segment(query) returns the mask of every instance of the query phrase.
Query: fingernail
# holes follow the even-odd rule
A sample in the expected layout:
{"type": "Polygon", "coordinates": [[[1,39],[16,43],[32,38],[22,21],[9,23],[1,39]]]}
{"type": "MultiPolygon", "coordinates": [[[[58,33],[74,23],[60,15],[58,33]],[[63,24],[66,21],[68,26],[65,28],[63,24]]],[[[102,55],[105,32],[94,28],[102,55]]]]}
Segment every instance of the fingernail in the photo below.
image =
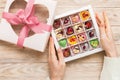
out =
{"type": "Polygon", "coordinates": [[[61,52],[61,48],[59,48],[58,51],[61,52]]]}

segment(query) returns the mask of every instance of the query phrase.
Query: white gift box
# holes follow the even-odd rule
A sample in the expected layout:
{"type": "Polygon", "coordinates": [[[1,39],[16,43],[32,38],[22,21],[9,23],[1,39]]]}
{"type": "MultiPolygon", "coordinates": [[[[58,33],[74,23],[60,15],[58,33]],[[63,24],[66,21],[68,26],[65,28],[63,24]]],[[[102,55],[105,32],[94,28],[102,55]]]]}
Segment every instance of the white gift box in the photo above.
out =
{"type": "Polygon", "coordinates": [[[95,17],[92,7],[89,4],[88,6],[81,8],[77,10],[68,11],[68,12],[62,14],[55,17],[55,21],[56,20],[60,21],[56,23],[60,25],[60,26],[55,27],[52,31],[52,35],[54,39],[55,45],[57,49],[60,48],[63,50],[63,55],[64,53],[64,50],[69,50],[67,54],[66,53],[65,53],[67,56],[67,57],[65,56],[65,62],[66,62],[77,59],[83,57],[93,54],[97,53],[104,50],[102,49],[100,41],[100,36],[98,27],[95,17]],[[77,25],[83,23],[81,24],[86,24],[84,23],[88,21],[92,21],[92,28],[88,29],[85,29],[85,25],[82,26],[83,30],[83,31],[79,33],[75,32],[74,27],[74,25],[77,25]],[[88,11],[90,15],[90,18],[87,20],[83,21],[80,15],[80,13],[85,12],[83,11],[88,11]],[[86,40],[82,42],[79,41],[79,39],[78,35],[82,33],[85,33],[86,37],[87,35],[87,40],[86,40]],[[99,44],[96,48],[93,48],[90,43],[90,41],[92,41],[93,40],[98,40],[99,44]],[[76,15],[77,13],[77,17],[79,14],[80,21],[73,23],[72,20],[71,16],[76,15]],[[70,42],[69,40],[71,36],[76,36],[76,42],[78,42],[72,45],[68,42],[70,42]],[[87,32],[91,31],[94,30],[95,32],[94,34],[96,35],[92,38],[88,38],[88,36],[87,32]],[[71,50],[73,49],[71,48],[75,46],[78,46],[77,49],[79,48],[79,52],[77,54],[73,52],[75,51],[71,50]],[[73,29],[73,33],[69,35],[67,33],[67,29],[69,28],[73,29]],[[64,23],[66,17],[69,18],[70,23],[69,21],[67,25],[66,26],[66,21],[64,25],[64,23]],[[60,46],[62,42],[60,44],[59,41],[62,41],[60,40],[64,40],[64,41],[63,45],[66,45],[64,46],[60,46]],[[84,50],[84,48],[89,46],[89,49],[88,50],[84,50]],[[84,43],[88,43],[88,46],[85,45],[87,44],[84,45],[85,47],[82,46],[84,43]],[[68,55],[68,53],[69,53],[71,54],[68,55]]]}
{"type": "MultiPolygon", "coordinates": [[[[45,32],[44,33],[34,34],[32,36],[28,37],[25,38],[23,45],[23,47],[25,47],[39,51],[44,52],[45,49],[50,35],[50,32],[43,31],[45,32]]],[[[0,40],[2,40],[10,43],[17,44],[18,38],[18,36],[13,29],[10,23],[7,22],[6,19],[2,18],[0,26],[0,40]]],[[[41,4],[47,7],[47,8],[49,12],[49,18],[47,19],[47,23],[45,24],[51,25],[53,24],[53,20],[55,8],[57,3],[57,1],[53,0],[35,0],[35,3],[33,4],[41,4]]],[[[11,5],[15,0],[7,0],[6,6],[4,12],[8,12],[11,5]]],[[[24,0],[27,2],[28,2],[28,0],[24,0]]]]}

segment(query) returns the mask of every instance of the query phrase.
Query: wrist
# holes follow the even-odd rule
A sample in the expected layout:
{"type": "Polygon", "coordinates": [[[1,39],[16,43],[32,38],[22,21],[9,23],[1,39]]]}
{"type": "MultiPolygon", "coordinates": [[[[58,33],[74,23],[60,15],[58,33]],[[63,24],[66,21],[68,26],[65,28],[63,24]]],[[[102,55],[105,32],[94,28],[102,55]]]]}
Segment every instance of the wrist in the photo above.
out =
{"type": "Polygon", "coordinates": [[[106,56],[109,57],[118,57],[117,51],[112,51],[114,52],[106,52],[106,56]]]}
{"type": "Polygon", "coordinates": [[[50,79],[53,80],[60,80],[62,79],[53,78],[55,79],[50,79]]]}
{"type": "Polygon", "coordinates": [[[63,80],[60,78],[52,78],[49,80],[63,80]]]}

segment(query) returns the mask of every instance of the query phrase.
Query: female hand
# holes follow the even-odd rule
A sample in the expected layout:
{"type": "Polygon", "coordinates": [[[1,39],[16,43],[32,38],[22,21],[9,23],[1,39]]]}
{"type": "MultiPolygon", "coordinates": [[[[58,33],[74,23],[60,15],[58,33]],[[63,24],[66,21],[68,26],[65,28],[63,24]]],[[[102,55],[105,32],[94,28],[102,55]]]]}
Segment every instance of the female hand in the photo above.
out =
{"type": "Polygon", "coordinates": [[[96,12],[96,17],[97,23],[99,27],[100,33],[100,38],[102,45],[102,46],[105,51],[107,56],[110,57],[117,57],[117,55],[118,57],[117,52],[113,38],[111,29],[108,18],[105,12],[103,12],[103,16],[99,16],[96,12]]]}
{"type": "Polygon", "coordinates": [[[49,68],[50,72],[49,70],[50,75],[50,79],[53,80],[62,80],[64,76],[65,70],[66,65],[65,64],[63,54],[60,48],[58,51],[57,49],[58,59],[57,58],[54,46],[54,44],[53,40],[50,36],[49,50],[49,54],[48,58],[49,68]]]}

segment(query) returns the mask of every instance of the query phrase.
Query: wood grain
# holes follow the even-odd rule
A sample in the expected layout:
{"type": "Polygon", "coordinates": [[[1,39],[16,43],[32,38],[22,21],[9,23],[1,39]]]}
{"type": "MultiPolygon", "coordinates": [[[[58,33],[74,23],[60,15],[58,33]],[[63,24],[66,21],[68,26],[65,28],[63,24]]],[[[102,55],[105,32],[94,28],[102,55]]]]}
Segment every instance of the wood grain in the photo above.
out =
{"type": "MultiPolygon", "coordinates": [[[[48,71],[49,72],[47,60],[48,49],[48,47],[44,53],[42,53],[32,50],[26,48],[22,49],[19,48],[12,44],[1,41],[0,42],[0,80],[46,80],[49,75],[48,71]]],[[[82,8],[80,7],[90,4],[94,7],[95,12],[101,12],[104,10],[107,12],[112,28],[114,38],[117,48],[118,52],[120,52],[120,4],[120,0],[59,0],[58,3],[56,10],[56,15],[63,13],[70,10],[82,8]],[[76,2],[77,1],[79,2],[76,2]]],[[[101,69],[102,69],[103,57],[105,53],[106,52],[101,52],[96,54],[95,54],[87,57],[72,61],[68,63],[67,62],[67,67],[65,76],[64,80],[99,80],[101,69]]],[[[0,0],[0,19],[6,3],[6,0],[0,0]]],[[[14,9],[15,8],[11,9],[14,10],[14,9]]]]}

